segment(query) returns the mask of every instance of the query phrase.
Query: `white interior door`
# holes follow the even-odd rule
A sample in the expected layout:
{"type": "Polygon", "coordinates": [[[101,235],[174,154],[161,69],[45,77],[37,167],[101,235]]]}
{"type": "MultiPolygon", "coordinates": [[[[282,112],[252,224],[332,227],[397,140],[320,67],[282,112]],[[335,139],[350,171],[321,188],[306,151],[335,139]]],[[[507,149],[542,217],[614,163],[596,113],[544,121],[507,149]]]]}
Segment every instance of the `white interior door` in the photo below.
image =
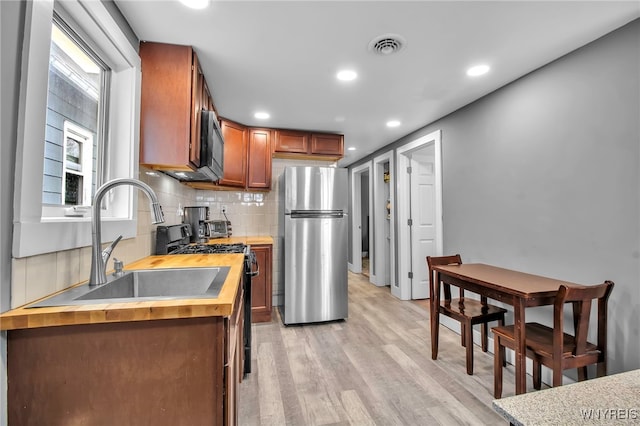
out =
{"type": "Polygon", "coordinates": [[[403,300],[428,297],[428,276],[426,262],[426,255],[441,255],[443,251],[442,206],[442,176],[440,131],[436,130],[396,149],[397,171],[396,193],[397,207],[397,283],[392,288],[392,294],[403,300]],[[411,169],[411,174],[406,170],[411,169]]]}
{"type": "Polygon", "coordinates": [[[426,263],[426,256],[436,255],[435,190],[435,180],[434,167],[435,158],[433,154],[434,145],[430,145],[411,155],[411,202],[411,246],[412,268],[411,291],[412,299],[423,299],[429,297],[429,288],[428,271],[426,263]]]}

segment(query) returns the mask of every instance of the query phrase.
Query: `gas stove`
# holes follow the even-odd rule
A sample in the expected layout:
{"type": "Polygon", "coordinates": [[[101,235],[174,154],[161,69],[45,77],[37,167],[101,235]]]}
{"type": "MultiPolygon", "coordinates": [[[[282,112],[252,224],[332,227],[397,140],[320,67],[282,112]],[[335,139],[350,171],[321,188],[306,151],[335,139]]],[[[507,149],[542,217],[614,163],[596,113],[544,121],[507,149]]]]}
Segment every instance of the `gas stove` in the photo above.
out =
{"type": "Polygon", "coordinates": [[[170,254],[232,254],[236,253],[245,255],[245,272],[253,276],[258,276],[259,270],[255,256],[255,252],[251,251],[250,246],[242,243],[218,244],[208,244],[199,243],[195,244],[181,245],[175,249],[167,253],[170,254]]]}
{"type": "Polygon", "coordinates": [[[249,246],[241,243],[227,244],[207,244],[197,243],[199,244],[184,245],[169,253],[170,254],[213,254],[236,253],[242,253],[247,254],[251,251],[249,246]]]}
{"type": "Polygon", "coordinates": [[[202,243],[190,244],[190,234],[188,225],[182,224],[181,225],[157,226],[156,254],[160,255],[197,254],[219,254],[238,253],[244,255],[243,275],[244,295],[244,338],[244,375],[251,372],[251,278],[259,275],[259,266],[255,254],[247,244],[240,243],[224,244],[206,244],[202,243]]]}

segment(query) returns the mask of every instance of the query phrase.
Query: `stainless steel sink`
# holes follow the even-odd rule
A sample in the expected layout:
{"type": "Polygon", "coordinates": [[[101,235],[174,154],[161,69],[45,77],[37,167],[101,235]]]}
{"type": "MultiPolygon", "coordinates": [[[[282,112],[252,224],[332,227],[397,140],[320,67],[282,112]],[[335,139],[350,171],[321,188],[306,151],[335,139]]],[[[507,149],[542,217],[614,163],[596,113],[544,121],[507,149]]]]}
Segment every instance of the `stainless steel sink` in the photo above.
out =
{"type": "Polygon", "coordinates": [[[121,276],[117,277],[109,276],[107,284],[91,287],[87,284],[71,288],[55,296],[48,298],[30,306],[35,307],[112,303],[119,303],[148,300],[161,300],[207,298],[213,298],[217,297],[229,271],[230,267],[213,267],[209,268],[184,268],[140,270],[127,271],[121,276]]]}

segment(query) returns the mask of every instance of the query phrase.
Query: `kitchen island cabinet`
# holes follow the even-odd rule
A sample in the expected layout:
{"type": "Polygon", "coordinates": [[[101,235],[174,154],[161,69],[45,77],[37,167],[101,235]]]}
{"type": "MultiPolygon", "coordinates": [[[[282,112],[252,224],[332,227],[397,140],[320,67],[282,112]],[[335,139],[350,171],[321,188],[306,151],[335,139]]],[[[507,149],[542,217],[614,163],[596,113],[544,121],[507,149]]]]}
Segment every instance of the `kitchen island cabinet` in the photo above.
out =
{"type": "Polygon", "coordinates": [[[0,315],[0,328],[7,330],[8,424],[85,424],[234,425],[237,418],[237,383],[241,379],[243,360],[243,317],[242,254],[225,255],[191,255],[151,256],[129,265],[127,269],[212,266],[231,266],[217,299],[189,299],[39,308],[20,307],[0,315]]]}

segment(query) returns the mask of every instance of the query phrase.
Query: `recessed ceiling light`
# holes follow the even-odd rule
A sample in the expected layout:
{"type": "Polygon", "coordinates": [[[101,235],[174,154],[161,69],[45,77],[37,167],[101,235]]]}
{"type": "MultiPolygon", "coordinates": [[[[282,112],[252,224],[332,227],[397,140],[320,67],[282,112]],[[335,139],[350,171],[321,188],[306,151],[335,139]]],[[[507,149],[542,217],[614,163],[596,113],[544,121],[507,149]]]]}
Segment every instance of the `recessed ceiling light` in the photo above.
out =
{"type": "Polygon", "coordinates": [[[209,6],[209,0],[179,0],[182,4],[190,8],[195,9],[203,9],[209,6]]]}
{"type": "Polygon", "coordinates": [[[387,128],[388,127],[397,127],[401,125],[400,121],[396,120],[391,120],[386,123],[387,128]]]}
{"type": "Polygon", "coordinates": [[[336,76],[339,80],[344,81],[351,81],[357,78],[357,74],[355,71],[351,70],[342,70],[338,72],[336,76]]]}
{"type": "Polygon", "coordinates": [[[484,65],[480,65],[474,66],[470,68],[466,72],[468,76],[479,76],[487,73],[490,69],[491,68],[487,65],[482,64],[484,65]]]}
{"type": "Polygon", "coordinates": [[[352,146],[347,148],[349,152],[350,151],[355,151],[356,149],[357,148],[352,146]]]}
{"type": "Polygon", "coordinates": [[[266,119],[270,118],[270,114],[266,112],[256,112],[254,115],[255,118],[260,119],[266,119]]]}

